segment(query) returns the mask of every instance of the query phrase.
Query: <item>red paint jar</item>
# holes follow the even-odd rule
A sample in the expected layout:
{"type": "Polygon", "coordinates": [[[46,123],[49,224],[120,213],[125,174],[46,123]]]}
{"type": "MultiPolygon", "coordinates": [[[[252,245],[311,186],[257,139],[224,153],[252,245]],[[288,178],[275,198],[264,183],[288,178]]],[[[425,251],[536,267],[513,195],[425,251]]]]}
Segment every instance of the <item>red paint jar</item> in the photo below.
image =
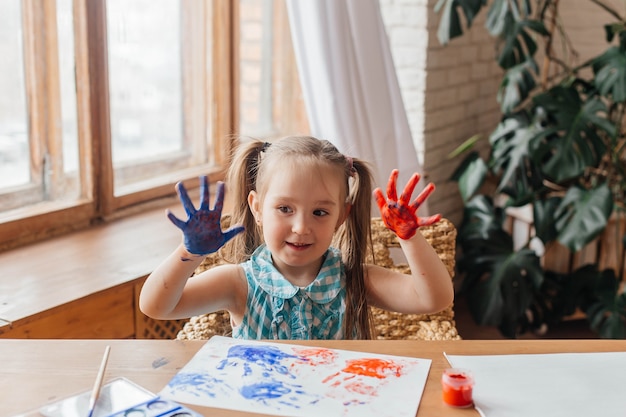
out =
{"type": "Polygon", "coordinates": [[[473,391],[474,381],[472,374],[466,370],[454,368],[445,369],[442,375],[442,381],[443,401],[450,406],[459,407],[469,407],[473,405],[473,400],[472,395],[473,391]]]}

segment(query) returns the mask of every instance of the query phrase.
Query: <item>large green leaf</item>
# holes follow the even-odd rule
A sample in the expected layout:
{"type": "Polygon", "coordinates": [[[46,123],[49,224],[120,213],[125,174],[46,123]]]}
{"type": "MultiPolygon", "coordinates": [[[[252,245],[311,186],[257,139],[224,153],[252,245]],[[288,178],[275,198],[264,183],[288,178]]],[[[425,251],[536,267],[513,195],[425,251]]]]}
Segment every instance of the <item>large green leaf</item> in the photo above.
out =
{"type": "MultiPolygon", "coordinates": [[[[510,68],[534,56],[537,46],[530,31],[546,36],[547,32],[542,22],[531,18],[532,13],[530,0],[493,0],[488,12],[485,25],[492,36],[500,38],[504,45],[501,50],[498,61],[502,68],[510,68]]],[[[487,0],[440,0],[436,3],[434,11],[441,14],[438,30],[438,38],[440,43],[445,45],[453,38],[464,34],[458,9],[462,9],[466,19],[468,28],[470,27],[479,11],[487,4],[487,0]]]]}
{"type": "MultiPolygon", "coordinates": [[[[510,181],[504,182],[502,176],[498,185],[498,192],[509,197],[501,204],[507,206],[513,206],[517,207],[532,203],[538,199],[540,199],[546,190],[545,179],[539,165],[532,159],[536,154],[534,143],[541,140],[543,136],[550,133],[546,131],[542,132],[539,128],[539,134],[529,142],[528,157],[524,157],[521,161],[522,163],[514,173],[515,174],[510,181]]],[[[535,122],[537,126],[541,125],[535,122]]]]}
{"type": "Polygon", "coordinates": [[[599,333],[601,337],[606,338],[622,339],[626,338],[626,292],[619,292],[619,288],[621,281],[615,275],[614,270],[606,269],[601,274],[594,292],[597,297],[596,302],[592,304],[584,310],[593,329],[599,333]]]}
{"type": "Polygon", "coordinates": [[[500,53],[498,57],[498,62],[501,67],[505,69],[511,68],[529,59],[533,58],[537,50],[537,45],[530,32],[534,32],[545,37],[548,33],[542,21],[533,19],[531,13],[529,1],[524,1],[521,9],[517,1],[505,0],[496,0],[489,9],[486,26],[491,35],[499,38],[500,42],[500,53]]]}
{"type": "Polygon", "coordinates": [[[469,300],[469,307],[476,321],[480,324],[499,326],[508,337],[515,337],[513,330],[514,326],[524,314],[531,303],[535,292],[538,291],[543,281],[543,272],[540,265],[540,260],[531,249],[523,249],[519,251],[494,256],[493,269],[491,275],[486,279],[480,282],[474,289],[469,300]]]}
{"type": "Polygon", "coordinates": [[[536,96],[533,100],[536,106],[546,111],[548,122],[555,132],[545,146],[550,149],[543,152],[551,156],[543,163],[543,172],[554,182],[560,183],[571,178],[580,177],[587,168],[597,166],[606,151],[606,147],[602,135],[607,135],[611,137],[615,134],[616,128],[605,116],[606,108],[605,104],[597,98],[590,98],[584,102],[574,85],[567,86],[559,85],[544,93],[536,96]]]}
{"type": "Polygon", "coordinates": [[[497,95],[497,99],[500,104],[501,110],[503,114],[509,114],[521,103],[527,98],[536,86],[535,75],[538,71],[537,65],[533,59],[528,59],[522,63],[514,66],[508,70],[503,78],[497,95]]]}
{"type": "Polygon", "coordinates": [[[602,95],[610,96],[614,102],[622,102],[626,101],[626,52],[618,47],[611,47],[603,54],[592,61],[592,67],[595,74],[595,83],[602,95]]]}
{"type": "Polygon", "coordinates": [[[469,154],[456,169],[452,175],[451,179],[457,181],[460,193],[462,198],[465,203],[478,191],[483,184],[488,170],[486,164],[476,151],[469,154]]]}
{"type": "Polygon", "coordinates": [[[533,97],[533,104],[545,114],[545,121],[549,123],[558,130],[566,130],[571,123],[572,119],[575,118],[583,104],[583,99],[577,90],[575,81],[557,85],[545,92],[538,94],[533,97]]]}
{"type": "Polygon", "coordinates": [[[592,301],[595,296],[595,290],[600,274],[596,264],[586,264],[564,276],[566,280],[562,285],[562,289],[557,302],[563,309],[561,318],[574,314],[577,310],[584,310],[592,301]]]}
{"type": "Polygon", "coordinates": [[[529,172],[527,165],[531,160],[530,150],[532,149],[532,142],[541,138],[545,133],[542,125],[534,120],[531,120],[526,113],[520,112],[504,118],[492,133],[489,138],[492,150],[489,166],[494,173],[502,175],[498,185],[498,191],[502,191],[504,187],[510,187],[514,188],[514,183],[529,172]]]}
{"type": "Polygon", "coordinates": [[[501,36],[505,29],[505,18],[509,12],[509,7],[508,0],[494,0],[488,11],[485,26],[489,32],[492,36],[497,37],[501,36]]]}
{"type": "Polygon", "coordinates": [[[577,310],[584,311],[591,303],[595,302],[594,293],[599,274],[596,265],[587,264],[570,273],[564,274],[548,271],[544,271],[544,282],[541,289],[541,295],[533,307],[533,314],[540,316],[544,323],[551,325],[561,323],[564,317],[573,315],[577,310]]]}
{"type": "Polygon", "coordinates": [[[530,0],[521,0],[521,6],[517,0],[494,0],[489,9],[485,25],[487,29],[492,36],[499,37],[505,32],[510,30],[510,27],[506,23],[506,17],[510,15],[514,21],[524,20],[526,17],[531,15],[532,10],[530,0]]]}
{"type": "Polygon", "coordinates": [[[490,274],[496,257],[510,253],[513,249],[513,242],[511,236],[503,230],[505,211],[493,205],[493,201],[485,195],[475,195],[466,205],[464,212],[463,221],[459,229],[458,240],[461,256],[457,264],[459,272],[464,275],[460,292],[464,292],[466,288],[471,288],[477,282],[481,280],[484,274],[490,274]]]}
{"type": "Polygon", "coordinates": [[[477,241],[484,240],[489,241],[495,231],[501,230],[504,222],[505,216],[504,210],[495,207],[491,198],[485,195],[479,194],[470,199],[465,205],[463,219],[458,237],[459,243],[463,244],[469,241],[471,247],[472,241],[477,241]]]}
{"type": "Polygon", "coordinates": [[[615,36],[618,36],[620,40],[620,46],[624,49],[624,44],[626,39],[624,38],[624,34],[626,34],[626,24],[623,22],[616,22],[614,23],[608,24],[604,26],[605,32],[605,36],[607,43],[612,42],[615,36]]]}
{"type": "Polygon", "coordinates": [[[558,241],[573,252],[577,252],[594,239],[605,229],[613,209],[613,197],[607,184],[603,183],[598,187],[588,190],[575,186],[570,188],[556,210],[556,227],[558,234],[558,241]]]}
{"type": "Polygon", "coordinates": [[[532,31],[544,35],[548,34],[542,22],[530,20],[515,24],[515,33],[505,36],[505,47],[503,48],[498,61],[501,67],[507,69],[533,58],[537,50],[537,46],[533,35],[528,32],[532,31]]]}
{"type": "Polygon", "coordinates": [[[545,244],[549,242],[554,241],[557,237],[557,233],[555,225],[555,216],[556,209],[561,202],[561,198],[556,197],[552,197],[544,200],[538,199],[533,202],[533,224],[536,236],[545,244]]]}
{"type": "Polygon", "coordinates": [[[458,293],[464,293],[474,288],[487,277],[491,275],[495,265],[500,257],[506,256],[512,252],[512,239],[506,232],[501,229],[494,229],[489,231],[489,238],[481,240],[464,240],[464,245],[461,245],[463,254],[460,258],[457,264],[459,275],[464,276],[458,293]]]}
{"type": "Polygon", "coordinates": [[[474,19],[478,13],[487,2],[487,0],[439,0],[434,7],[436,13],[442,12],[437,32],[439,42],[444,45],[454,38],[463,35],[463,30],[459,14],[458,7],[462,9],[465,16],[468,29],[472,24],[474,19]]]}

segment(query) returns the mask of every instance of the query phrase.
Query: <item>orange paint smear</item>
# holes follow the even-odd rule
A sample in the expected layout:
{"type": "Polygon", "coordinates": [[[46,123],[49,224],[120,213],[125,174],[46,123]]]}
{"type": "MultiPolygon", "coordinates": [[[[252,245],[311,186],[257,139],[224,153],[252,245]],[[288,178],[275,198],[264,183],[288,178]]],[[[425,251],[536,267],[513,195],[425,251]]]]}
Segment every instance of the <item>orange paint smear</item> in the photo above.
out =
{"type": "Polygon", "coordinates": [[[322,382],[325,383],[329,382],[332,379],[339,375],[339,372],[338,372],[336,373],[335,373],[331,375],[324,379],[323,380],[322,382]]]}
{"type": "Polygon", "coordinates": [[[359,394],[370,396],[376,396],[377,394],[375,387],[365,384],[359,382],[350,383],[345,386],[346,390],[354,393],[359,394]]]}
{"type": "Polygon", "coordinates": [[[306,357],[311,365],[322,365],[331,364],[335,361],[337,354],[329,349],[319,348],[307,348],[305,349],[295,349],[298,355],[306,357]]]}
{"type": "Polygon", "coordinates": [[[341,371],[349,373],[382,379],[390,375],[401,376],[402,366],[392,361],[372,358],[373,359],[365,358],[363,359],[359,359],[348,361],[348,366],[341,371]]]}

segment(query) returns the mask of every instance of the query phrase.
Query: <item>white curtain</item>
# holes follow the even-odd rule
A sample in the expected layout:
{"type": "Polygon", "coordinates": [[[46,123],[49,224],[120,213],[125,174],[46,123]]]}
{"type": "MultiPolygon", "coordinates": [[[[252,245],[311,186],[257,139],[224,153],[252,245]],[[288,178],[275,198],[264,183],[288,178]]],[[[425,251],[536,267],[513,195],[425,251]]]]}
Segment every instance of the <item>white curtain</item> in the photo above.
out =
{"type": "MultiPolygon", "coordinates": [[[[398,168],[400,172],[398,187],[400,193],[409,177],[415,172],[422,174],[402,99],[378,0],[286,0],[294,49],[312,135],[332,142],[346,155],[358,157],[373,162],[376,185],[385,190],[391,169],[398,168]]],[[[425,206],[417,212],[422,216],[427,215],[427,210],[425,206]]],[[[414,195],[423,188],[424,181],[420,181],[414,195]]]]}

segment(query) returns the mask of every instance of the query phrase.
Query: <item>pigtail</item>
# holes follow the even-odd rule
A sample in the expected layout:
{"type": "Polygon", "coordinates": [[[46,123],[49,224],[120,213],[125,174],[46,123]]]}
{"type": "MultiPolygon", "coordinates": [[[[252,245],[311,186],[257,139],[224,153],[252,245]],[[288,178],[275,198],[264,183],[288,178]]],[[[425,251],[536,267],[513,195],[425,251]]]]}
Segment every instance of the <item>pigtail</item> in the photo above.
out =
{"type": "Polygon", "coordinates": [[[372,333],[369,307],[367,301],[367,296],[364,273],[368,253],[371,253],[371,220],[372,186],[373,182],[371,170],[364,161],[351,157],[347,162],[347,175],[349,183],[348,202],[350,206],[350,213],[336,235],[336,245],[340,248],[346,268],[347,283],[346,312],[344,323],[344,332],[347,338],[355,337],[357,339],[371,339],[372,333]]]}
{"type": "Polygon", "coordinates": [[[246,231],[236,236],[225,246],[223,257],[231,263],[240,263],[248,260],[253,252],[262,243],[262,236],[254,217],[248,206],[248,196],[251,190],[255,190],[260,154],[264,148],[264,142],[256,140],[241,142],[230,164],[226,179],[226,183],[229,188],[227,193],[232,202],[231,225],[244,225],[246,231]]]}

